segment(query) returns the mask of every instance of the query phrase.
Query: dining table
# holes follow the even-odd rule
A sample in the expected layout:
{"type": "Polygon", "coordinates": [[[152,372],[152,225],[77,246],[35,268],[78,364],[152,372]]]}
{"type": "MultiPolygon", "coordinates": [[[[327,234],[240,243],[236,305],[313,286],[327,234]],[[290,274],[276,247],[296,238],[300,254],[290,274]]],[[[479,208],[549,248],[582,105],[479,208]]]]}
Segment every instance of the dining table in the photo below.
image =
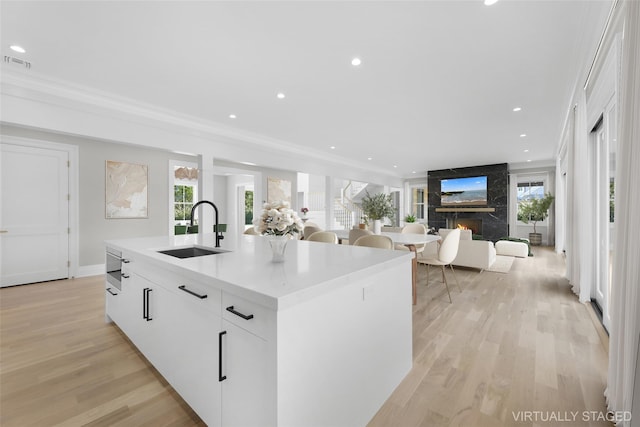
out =
{"type": "MultiPolygon", "coordinates": [[[[381,235],[391,238],[394,244],[403,245],[408,249],[414,253],[412,264],[412,285],[413,305],[417,305],[417,279],[418,255],[416,247],[418,245],[427,244],[433,242],[441,241],[441,236],[437,235],[410,233],[386,232],[381,232],[381,235]]],[[[339,243],[342,244],[342,240],[348,240],[349,234],[349,230],[340,229],[338,230],[326,230],[333,232],[337,235],[339,243]]]]}

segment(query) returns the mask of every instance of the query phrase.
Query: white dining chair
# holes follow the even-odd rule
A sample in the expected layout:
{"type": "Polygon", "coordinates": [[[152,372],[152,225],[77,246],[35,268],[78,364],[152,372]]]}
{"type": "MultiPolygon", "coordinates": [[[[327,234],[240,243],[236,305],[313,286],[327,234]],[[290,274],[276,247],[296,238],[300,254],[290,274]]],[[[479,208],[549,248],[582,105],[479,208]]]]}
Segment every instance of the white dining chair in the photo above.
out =
{"type": "Polygon", "coordinates": [[[354,245],[357,239],[363,236],[372,235],[374,234],[371,230],[355,228],[350,230],[349,231],[348,239],[349,245],[354,245]]]}
{"type": "Polygon", "coordinates": [[[309,236],[308,238],[305,238],[305,240],[310,241],[318,242],[331,243],[338,244],[338,238],[336,233],[328,231],[317,231],[309,236]]]}
{"type": "Polygon", "coordinates": [[[447,290],[450,302],[451,304],[452,301],[445,273],[445,267],[449,266],[451,270],[457,286],[461,293],[461,290],[451,262],[456,258],[458,250],[460,238],[460,229],[455,229],[448,233],[440,245],[436,258],[418,258],[418,263],[425,264],[427,265],[427,284],[428,286],[429,274],[429,266],[432,265],[441,267],[443,280],[447,290]]]}
{"type": "Polygon", "coordinates": [[[377,248],[394,250],[394,245],[393,241],[389,236],[377,235],[373,234],[371,235],[366,235],[359,238],[354,242],[353,246],[363,246],[377,248]]]}
{"type": "Polygon", "coordinates": [[[303,230],[303,236],[305,240],[309,238],[313,233],[321,231],[325,231],[320,228],[316,226],[310,225],[305,225],[304,229],[303,230]]]}

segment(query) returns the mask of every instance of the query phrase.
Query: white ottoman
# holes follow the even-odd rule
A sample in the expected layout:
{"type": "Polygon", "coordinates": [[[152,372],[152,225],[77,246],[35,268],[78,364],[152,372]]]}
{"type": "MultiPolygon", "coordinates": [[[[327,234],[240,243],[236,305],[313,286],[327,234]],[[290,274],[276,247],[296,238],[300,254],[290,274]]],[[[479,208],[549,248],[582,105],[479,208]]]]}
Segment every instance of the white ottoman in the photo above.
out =
{"type": "Polygon", "coordinates": [[[519,257],[528,257],[528,245],[523,242],[519,242],[503,240],[500,240],[495,243],[496,254],[501,255],[519,257]]]}

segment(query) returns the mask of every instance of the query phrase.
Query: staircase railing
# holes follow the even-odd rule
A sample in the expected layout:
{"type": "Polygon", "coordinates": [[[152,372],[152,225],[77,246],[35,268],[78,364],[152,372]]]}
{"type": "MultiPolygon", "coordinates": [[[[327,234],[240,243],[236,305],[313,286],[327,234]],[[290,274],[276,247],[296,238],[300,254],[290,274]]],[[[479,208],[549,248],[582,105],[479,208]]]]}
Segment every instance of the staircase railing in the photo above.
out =
{"type": "Polygon", "coordinates": [[[363,211],[359,204],[355,203],[348,195],[349,188],[354,184],[350,181],[345,187],[341,189],[341,196],[334,199],[334,218],[336,227],[342,227],[345,229],[350,229],[359,222],[363,215],[363,211]]]}

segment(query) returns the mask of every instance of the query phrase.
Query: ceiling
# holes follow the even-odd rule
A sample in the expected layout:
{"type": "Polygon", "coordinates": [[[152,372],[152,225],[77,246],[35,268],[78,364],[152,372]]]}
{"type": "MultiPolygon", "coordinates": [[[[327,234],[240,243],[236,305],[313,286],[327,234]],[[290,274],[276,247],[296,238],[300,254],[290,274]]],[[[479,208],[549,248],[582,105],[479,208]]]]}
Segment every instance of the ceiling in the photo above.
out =
{"type": "Polygon", "coordinates": [[[593,56],[611,5],[611,0],[527,1],[503,0],[490,7],[479,1],[445,1],[228,1],[141,1],[137,2],[97,1],[2,1],[2,53],[30,61],[32,65],[25,73],[68,82],[209,121],[215,126],[231,127],[290,145],[295,143],[312,154],[327,153],[397,176],[408,177],[428,170],[496,163],[552,162],[575,84],[581,84],[593,56]],[[8,50],[11,44],[24,46],[25,55],[8,50]],[[353,57],[362,58],[361,66],[350,65],[353,57]],[[281,91],[285,99],[275,97],[281,91]]]}

